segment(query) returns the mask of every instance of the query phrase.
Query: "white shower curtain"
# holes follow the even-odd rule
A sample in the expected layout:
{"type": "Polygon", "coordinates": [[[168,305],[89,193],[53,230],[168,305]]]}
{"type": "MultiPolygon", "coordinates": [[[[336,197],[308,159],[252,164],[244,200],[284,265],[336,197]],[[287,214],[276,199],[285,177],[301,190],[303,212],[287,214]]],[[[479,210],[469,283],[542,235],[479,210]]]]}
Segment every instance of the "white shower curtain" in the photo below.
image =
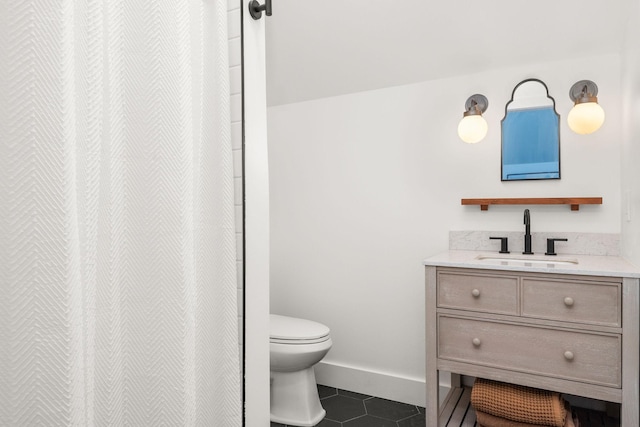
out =
{"type": "Polygon", "coordinates": [[[229,114],[226,0],[0,0],[0,369],[0,426],[240,426],[241,418],[233,183],[229,114]]]}

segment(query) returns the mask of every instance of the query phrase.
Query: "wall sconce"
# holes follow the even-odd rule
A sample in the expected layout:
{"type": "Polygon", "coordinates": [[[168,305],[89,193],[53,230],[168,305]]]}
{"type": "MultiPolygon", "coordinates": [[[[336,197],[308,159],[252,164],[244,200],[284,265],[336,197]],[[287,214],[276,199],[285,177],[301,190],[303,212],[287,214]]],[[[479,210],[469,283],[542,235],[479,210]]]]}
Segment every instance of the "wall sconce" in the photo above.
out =
{"type": "Polygon", "coordinates": [[[465,104],[465,110],[463,117],[458,126],[458,135],[465,143],[476,143],[482,140],[487,135],[488,127],[486,120],[482,116],[488,107],[488,101],[486,97],[480,94],[474,94],[468,98],[465,104]]]}
{"type": "Polygon", "coordinates": [[[596,84],[589,80],[582,80],[577,82],[571,87],[569,95],[572,101],[574,101],[574,106],[569,113],[567,119],[570,129],[579,134],[589,134],[598,130],[602,125],[605,118],[605,114],[603,109],[597,102],[597,97],[598,89],[596,84]]]}

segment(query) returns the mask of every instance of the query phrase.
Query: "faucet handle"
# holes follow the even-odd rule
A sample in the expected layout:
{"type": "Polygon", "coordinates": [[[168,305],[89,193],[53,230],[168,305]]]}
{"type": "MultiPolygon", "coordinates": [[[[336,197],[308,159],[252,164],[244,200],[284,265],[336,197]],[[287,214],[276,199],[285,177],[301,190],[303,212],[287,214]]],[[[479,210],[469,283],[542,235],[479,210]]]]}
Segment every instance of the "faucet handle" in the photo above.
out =
{"type": "Polygon", "coordinates": [[[545,255],[549,255],[553,256],[557,255],[555,252],[555,248],[554,246],[556,241],[568,241],[568,239],[566,238],[548,238],[547,241],[547,252],[545,252],[545,255]]]}
{"type": "Polygon", "coordinates": [[[510,253],[508,249],[508,238],[506,237],[490,237],[490,239],[501,240],[501,251],[500,249],[499,253],[510,253]]]}

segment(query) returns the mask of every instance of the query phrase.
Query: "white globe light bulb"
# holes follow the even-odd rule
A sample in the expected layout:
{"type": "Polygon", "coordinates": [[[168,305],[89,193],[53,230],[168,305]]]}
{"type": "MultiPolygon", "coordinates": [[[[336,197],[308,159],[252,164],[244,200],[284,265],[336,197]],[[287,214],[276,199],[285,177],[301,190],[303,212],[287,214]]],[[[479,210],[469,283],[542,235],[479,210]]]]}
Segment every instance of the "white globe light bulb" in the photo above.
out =
{"type": "Polygon", "coordinates": [[[568,124],[571,130],[579,134],[589,134],[598,130],[603,124],[605,117],[604,109],[596,102],[585,102],[576,104],[569,113],[567,119],[568,124]]]}
{"type": "Polygon", "coordinates": [[[488,131],[488,125],[485,119],[480,115],[467,115],[461,120],[458,127],[458,135],[465,143],[476,143],[482,140],[486,135],[488,131]]]}

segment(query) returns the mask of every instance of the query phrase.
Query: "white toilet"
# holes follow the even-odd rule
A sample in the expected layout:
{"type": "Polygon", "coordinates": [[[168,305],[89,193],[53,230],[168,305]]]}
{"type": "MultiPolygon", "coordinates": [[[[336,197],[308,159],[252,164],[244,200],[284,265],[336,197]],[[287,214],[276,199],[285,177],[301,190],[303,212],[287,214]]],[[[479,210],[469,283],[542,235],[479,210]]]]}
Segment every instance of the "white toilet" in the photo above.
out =
{"type": "Polygon", "coordinates": [[[322,407],[319,399],[313,366],[325,356],[332,346],[329,327],[309,320],[270,314],[270,360],[271,382],[271,421],[292,426],[316,426],[324,417],[326,412],[322,407]]]}

